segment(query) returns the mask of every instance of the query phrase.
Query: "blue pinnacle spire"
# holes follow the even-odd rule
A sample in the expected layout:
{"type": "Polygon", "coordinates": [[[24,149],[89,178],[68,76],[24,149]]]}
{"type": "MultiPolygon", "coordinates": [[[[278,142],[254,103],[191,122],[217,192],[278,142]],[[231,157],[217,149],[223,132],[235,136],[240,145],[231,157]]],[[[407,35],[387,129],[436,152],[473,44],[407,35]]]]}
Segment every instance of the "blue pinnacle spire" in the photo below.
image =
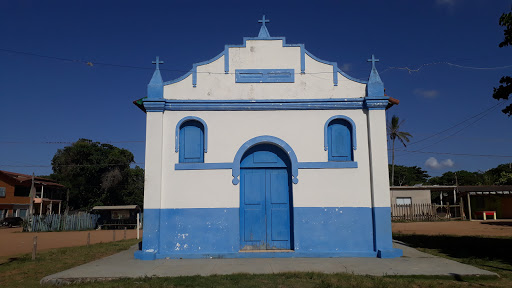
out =
{"type": "Polygon", "coordinates": [[[270,38],[270,36],[265,24],[265,23],[269,23],[270,21],[269,19],[265,19],[265,15],[262,16],[264,17],[260,20],[257,21],[260,23],[262,23],[262,25],[259,32],[258,38],[270,38]]]}
{"type": "Polygon", "coordinates": [[[372,58],[367,60],[369,61],[367,62],[372,62],[372,69],[369,78],[368,83],[366,88],[367,92],[367,97],[383,97],[384,95],[384,85],[378,73],[376,68],[375,63],[379,61],[379,59],[376,59],[372,54],[372,58]]]}
{"type": "Polygon", "coordinates": [[[147,97],[150,98],[155,98],[162,99],[163,97],[163,81],[160,72],[159,68],[159,64],[163,64],[164,62],[159,60],[159,57],[157,56],[155,61],[151,62],[156,65],[156,69],[148,85],[147,92],[147,97]]]}

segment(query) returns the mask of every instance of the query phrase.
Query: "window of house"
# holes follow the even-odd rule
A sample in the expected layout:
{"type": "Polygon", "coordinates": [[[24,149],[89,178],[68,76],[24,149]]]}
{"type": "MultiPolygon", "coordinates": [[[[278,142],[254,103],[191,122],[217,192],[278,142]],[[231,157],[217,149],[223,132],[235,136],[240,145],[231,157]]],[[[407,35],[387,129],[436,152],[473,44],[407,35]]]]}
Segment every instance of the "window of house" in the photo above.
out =
{"type": "Polygon", "coordinates": [[[179,141],[177,141],[179,146],[178,150],[179,154],[179,163],[204,163],[204,154],[206,151],[205,143],[206,145],[205,125],[201,122],[192,118],[191,120],[183,121],[179,127],[179,131],[177,136],[179,137],[179,141]]]}
{"type": "Polygon", "coordinates": [[[6,187],[0,187],[0,197],[6,197],[6,187]]]}
{"type": "Polygon", "coordinates": [[[325,134],[324,144],[325,148],[328,152],[328,161],[354,161],[353,152],[356,148],[355,141],[355,126],[350,118],[343,116],[334,116],[326,123],[325,130],[325,134]]]}
{"type": "Polygon", "coordinates": [[[28,209],[20,209],[19,212],[19,217],[24,218],[28,215],[27,214],[28,209]]]}
{"type": "Polygon", "coordinates": [[[397,197],[396,200],[396,204],[399,205],[410,205],[412,204],[412,200],[411,197],[397,197]]]}

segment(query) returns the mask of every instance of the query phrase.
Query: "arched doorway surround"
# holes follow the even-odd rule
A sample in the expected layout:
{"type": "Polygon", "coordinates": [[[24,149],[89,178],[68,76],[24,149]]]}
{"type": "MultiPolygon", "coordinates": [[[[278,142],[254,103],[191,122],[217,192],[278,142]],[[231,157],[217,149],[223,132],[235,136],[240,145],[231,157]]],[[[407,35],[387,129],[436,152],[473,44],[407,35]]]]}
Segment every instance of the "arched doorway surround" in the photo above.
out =
{"type": "Polygon", "coordinates": [[[241,250],[293,250],[293,223],[291,161],[287,153],[280,147],[273,144],[264,143],[255,145],[245,151],[241,159],[240,166],[240,239],[241,250]]]}

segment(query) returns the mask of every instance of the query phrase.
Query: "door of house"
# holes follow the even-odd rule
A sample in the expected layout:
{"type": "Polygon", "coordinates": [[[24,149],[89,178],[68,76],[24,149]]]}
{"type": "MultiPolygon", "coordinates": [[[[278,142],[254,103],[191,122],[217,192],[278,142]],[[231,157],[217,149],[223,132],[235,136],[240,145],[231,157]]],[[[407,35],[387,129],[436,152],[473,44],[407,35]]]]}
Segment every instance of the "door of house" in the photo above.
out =
{"type": "Polygon", "coordinates": [[[292,249],[292,221],[290,173],[287,156],[277,147],[269,145],[260,145],[248,151],[242,160],[241,167],[240,222],[241,236],[241,250],[270,250],[283,249],[288,250],[292,249]]]}

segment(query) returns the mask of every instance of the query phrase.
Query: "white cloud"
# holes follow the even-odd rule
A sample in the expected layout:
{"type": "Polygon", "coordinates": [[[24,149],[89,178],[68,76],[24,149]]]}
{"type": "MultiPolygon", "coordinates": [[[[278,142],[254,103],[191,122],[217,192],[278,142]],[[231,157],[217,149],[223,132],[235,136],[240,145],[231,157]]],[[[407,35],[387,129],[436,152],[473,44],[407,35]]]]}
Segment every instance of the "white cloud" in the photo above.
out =
{"type": "Polygon", "coordinates": [[[439,91],[434,89],[430,90],[418,88],[414,90],[414,94],[418,95],[425,98],[432,99],[437,98],[439,94],[439,91]]]}
{"type": "Polygon", "coordinates": [[[458,0],[436,0],[436,3],[439,5],[454,6],[457,1],[458,0]]]}
{"type": "Polygon", "coordinates": [[[349,72],[351,70],[352,66],[353,65],[349,63],[345,63],[341,65],[340,69],[345,72],[349,72]]]}
{"type": "Polygon", "coordinates": [[[453,160],[449,159],[442,160],[440,163],[436,158],[432,157],[431,157],[426,160],[425,165],[428,168],[435,169],[439,169],[453,167],[455,163],[454,162],[453,160]]]}
{"type": "Polygon", "coordinates": [[[454,166],[454,162],[450,159],[448,159],[441,161],[441,163],[440,164],[445,167],[452,167],[454,166]]]}

